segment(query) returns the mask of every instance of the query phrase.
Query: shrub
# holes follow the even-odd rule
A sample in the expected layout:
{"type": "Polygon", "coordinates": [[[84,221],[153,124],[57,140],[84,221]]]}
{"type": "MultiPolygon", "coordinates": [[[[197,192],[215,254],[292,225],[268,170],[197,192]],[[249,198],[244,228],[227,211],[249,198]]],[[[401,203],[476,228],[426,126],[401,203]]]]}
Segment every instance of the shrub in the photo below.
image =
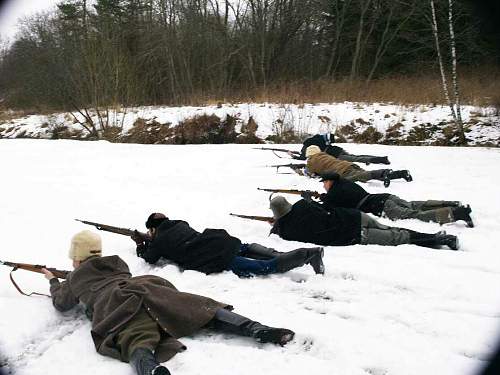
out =
{"type": "Polygon", "coordinates": [[[170,123],[162,124],[154,120],[148,124],[144,118],[138,118],[134,123],[131,129],[125,135],[121,137],[120,141],[127,143],[152,144],[160,144],[171,143],[171,138],[173,134],[172,128],[170,127],[170,123]]]}
{"type": "Polygon", "coordinates": [[[362,133],[358,134],[357,134],[353,137],[353,141],[357,143],[361,143],[372,144],[377,143],[383,138],[383,134],[380,132],[374,127],[370,125],[369,127],[365,129],[362,133]]]}
{"type": "Polygon", "coordinates": [[[234,143],[236,142],[237,134],[235,130],[236,119],[228,114],[223,122],[217,115],[207,115],[205,114],[186,119],[178,124],[174,129],[173,143],[178,144],[211,144],[234,143]]]}

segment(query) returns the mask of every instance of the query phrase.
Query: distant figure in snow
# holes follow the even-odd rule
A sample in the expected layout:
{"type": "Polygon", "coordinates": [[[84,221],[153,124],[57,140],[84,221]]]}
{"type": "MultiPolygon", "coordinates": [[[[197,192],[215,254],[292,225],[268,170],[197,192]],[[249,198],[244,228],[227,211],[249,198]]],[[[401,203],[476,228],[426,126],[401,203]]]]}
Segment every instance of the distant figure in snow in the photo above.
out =
{"type": "Polygon", "coordinates": [[[422,233],[403,228],[393,227],[384,225],[360,210],[344,208],[333,208],[328,212],[317,204],[311,203],[303,199],[292,205],[283,196],[276,196],[270,202],[270,208],[273,213],[274,222],[271,231],[286,240],[305,242],[326,246],[344,246],[358,244],[366,245],[373,244],[388,246],[393,246],[405,244],[413,244],[426,247],[438,247],[444,244],[453,250],[458,250],[458,240],[456,236],[446,234],[446,232],[439,232],[435,234],[422,233]]]}
{"type": "Polygon", "coordinates": [[[242,243],[238,238],[230,236],[224,229],[205,229],[201,234],[192,228],[187,222],[180,220],[171,220],[161,213],[153,213],[147,218],[146,225],[150,237],[144,238],[139,234],[133,238],[137,245],[137,255],[150,263],[155,263],[162,257],[177,264],[183,269],[196,270],[207,274],[222,272],[228,269],[239,276],[264,275],[276,273],[283,273],[306,264],[310,264],[316,274],[324,274],[323,255],[323,248],[319,247],[307,248],[301,248],[288,252],[280,252],[255,243],[248,244],[242,243]]]}
{"type": "MultiPolygon", "coordinates": [[[[370,194],[359,185],[342,177],[337,173],[332,172],[321,175],[324,188],[327,193],[320,196],[320,200],[323,202],[322,207],[328,211],[331,211],[339,207],[359,209],[363,212],[373,214],[377,216],[384,216],[392,220],[407,219],[412,218],[428,222],[436,222],[441,224],[464,220],[469,227],[475,226],[470,216],[471,209],[469,205],[464,206],[458,201],[429,200],[423,201],[406,201],[395,195],[386,193],[376,194],[370,194]]],[[[311,196],[303,193],[302,197],[307,200],[311,201],[311,196]]]]}
{"type": "Polygon", "coordinates": [[[366,182],[370,180],[379,180],[384,182],[384,186],[388,187],[391,180],[400,178],[404,179],[408,182],[412,181],[412,177],[408,170],[401,170],[393,171],[390,169],[382,169],[370,171],[365,170],[353,163],[348,161],[340,160],[324,152],[322,152],[318,146],[312,145],[307,148],[306,153],[307,160],[306,167],[307,173],[313,175],[320,175],[331,172],[335,172],[346,179],[352,181],[366,182]]]}
{"type": "Polygon", "coordinates": [[[89,231],[78,232],[72,239],[69,256],[72,260],[74,269],[65,281],[61,282],[48,270],[43,269],[45,276],[50,282],[50,291],[54,307],[60,311],[67,311],[81,302],[85,306],[87,314],[92,322],[91,334],[96,349],[99,353],[131,364],[138,375],[170,375],[169,370],[161,364],[187,348],[177,339],[186,336],[190,336],[205,328],[253,338],[258,342],[284,345],[293,339],[295,333],[289,329],[269,327],[230,311],[233,306],[202,296],[178,291],[170,282],[158,276],[148,275],[132,277],[127,264],[118,256],[102,256],[101,236],[89,231]]]}
{"type": "Polygon", "coordinates": [[[334,133],[326,133],[324,134],[317,134],[308,138],[303,142],[303,146],[300,153],[300,156],[291,156],[295,159],[302,160],[306,160],[306,151],[308,147],[314,145],[319,147],[321,151],[338,159],[353,162],[358,162],[367,164],[390,164],[387,156],[379,157],[381,156],[363,155],[354,155],[349,153],[339,146],[334,146],[335,138],[334,133]]]}

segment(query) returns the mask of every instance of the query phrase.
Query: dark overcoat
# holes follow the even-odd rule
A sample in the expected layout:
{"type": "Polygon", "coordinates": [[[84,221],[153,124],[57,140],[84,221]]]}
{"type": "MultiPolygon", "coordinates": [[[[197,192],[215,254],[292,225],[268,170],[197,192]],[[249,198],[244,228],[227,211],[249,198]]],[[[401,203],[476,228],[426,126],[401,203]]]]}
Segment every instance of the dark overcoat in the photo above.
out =
{"type": "Polygon", "coordinates": [[[178,291],[170,282],[160,277],[149,275],[132,277],[126,264],[119,256],[109,256],[105,257],[92,257],[85,261],[71,273],[65,281],[61,282],[52,278],[50,288],[53,304],[58,311],[69,310],[80,302],[84,304],[92,323],[91,335],[97,351],[101,354],[121,360],[120,350],[115,346],[114,337],[143,307],[157,323],[165,335],[155,353],[158,360],[162,363],[186,348],[177,339],[194,333],[207,324],[214,316],[219,308],[231,308],[230,306],[202,296],[178,291]]]}
{"type": "Polygon", "coordinates": [[[327,193],[321,195],[323,206],[326,210],[331,211],[339,207],[348,208],[354,208],[366,213],[371,213],[381,217],[384,205],[390,194],[386,193],[376,194],[370,194],[362,187],[356,183],[338,176],[337,178],[333,180],[333,184],[327,193]]]}
{"type": "Polygon", "coordinates": [[[286,240],[292,240],[312,243],[320,245],[342,246],[356,244],[360,242],[361,228],[361,211],[354,209],[337,208],[330,211],[326,211],[318,205],[304,200],[298,200],[292,207],[291,211],[276,221],[271,231],[286,240]]]}
{"type": "Polygon", "coordinates": [[[199,271],[207,274],[221,272],[227,269],[230,263],[233,261],[241,246],[241,241],[237,238],[230,236],[224,229],[205,229],[203,233],[198,232],[189,226],[187,222],[179,220],[173,220],[165,219],[157,229],[157,233],[154,238],[146,247],[145,252],[140,255],[149,263],[155,263],[162,257],[179,265],[181,268],[199,271]]]}

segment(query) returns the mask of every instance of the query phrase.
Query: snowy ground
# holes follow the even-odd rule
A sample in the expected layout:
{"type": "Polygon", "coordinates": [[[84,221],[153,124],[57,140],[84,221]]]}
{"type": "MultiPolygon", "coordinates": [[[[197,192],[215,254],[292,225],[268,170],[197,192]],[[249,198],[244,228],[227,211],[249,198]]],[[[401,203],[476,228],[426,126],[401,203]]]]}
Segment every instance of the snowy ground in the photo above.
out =
{"type": "MultiPolygon", "coordinates": [[[[424,374],[457,375],[474,374],[494,347],[500,326],[500,254],[498,250],[500,201],[498,197],[500,150],[480,148],[391,147],[345,144],[350,152],[390,156],[393,168],[409,168],[414,176],[413,183],[395,181],[387,191],[377,181],[364,186],[371,192],[389,191],[407,199],[441,198],[471,203],[476,228],[470,229],[463,223],[445,225],[444,229],[461,237],[462,251],[431,250],[409,245],[394,247],[367,246],[329,247],[325,249],[326,276],[314,275],[309,267],[266,278],[240,279],[229,272],[210,276],[191,271],[182,273],[173,265],[152,267],[136,257],[133,243],[126,237],[101,232],[106,254],[120,254],[136,275],[150,273],[165,277],[182,290],[209,296],[234,305],[238,312],[267,324],[291,328],[297,332],[295,340],[285,347],[257,344],[248,339],[206,332],[182,339],[189,349],[166,364],[174,374],[263,374],[420,375],[424,374]]],[[[151,146],[69,141],[0,140],[2,178],[0,182],[2,243],[1,260],[45,264],[62,269],[71,269],[67,253],[70,238],[75,232],[89,228],[73,220],[79,218],[144,230],[144,221],[150,212],[162,211],[172,218],[183,218],[198,230],[208,227],[223,228],[247,242],[257,242],[287,251],[302,245],[268,235],[268,224],[230,217],[229,212],[269,215],[267,194],[257,191],[256,187],[286,187],[321,190],[320,182],[291,174],[279,174],[263,165],[282,161],[269,152],[253,150],[251,145],[151,146]]],[[[14,373],[22,375],[62,374],[133,375],[130,366],[95,353],[89,332],[90,324],[79,309],[63,314],[56,312],[47,297],[22,297],[10,283],[8,267],[0,267],[0,349],[14,373]]],[[[24,289],[48,292],[48,284],[42,275],[17,270],[15,278],[24,289]]],[[[441,228],[436,224],[407,220],[396,224],[433,233],[441,228]]]]}
{"type": "MultiPolygon", "coordinates": [[[[111,112],[109,124],[122,127],[122,134],[128,132],[138,118],[176,126],[179,122],[196,115],[213,114],[223,118],[228,114],[238,119],[240,124],[247,123],[251,116],[258,125],[257,136],[263,139],[268,136],[275,133],[276,127],[288,126],[294,129],[297,134],[314,134],[320,132],[334,132],[338,127],[354,123],[360,133],[368,126],[372,126],[382,133],[392,126],[399,124],[403,126],[401,131],[404,138],[413,127],[425,124],[435,125],[452,120],[449,107],[432,105],[402,105],[383,103],[360,103],[346,102],[326,104],[327,103],[297,105],[291,104],[256,103],[227,104],[198,107],[185,106],[181,107],[149,107],[127,108],[117,113],[111,112]]],[[[50,115],[33,115],[0,122],[0,138],[33,137],[50,138],[50,132],[54,127],[63,125],[71,129],[82,129],[69,113],[57,113],[50,115]]],[[[497,108],[485,107],[462,106],[463,121],[470,124],[467,135],[470,144],[483,144],[487,142],[498,145],[500,141],[500,115],[497,108]]],[[[74,112],[82,122],[83,117],[74,112]]],[[[96,114],[93,120],[98,123],[96,114]]]]}

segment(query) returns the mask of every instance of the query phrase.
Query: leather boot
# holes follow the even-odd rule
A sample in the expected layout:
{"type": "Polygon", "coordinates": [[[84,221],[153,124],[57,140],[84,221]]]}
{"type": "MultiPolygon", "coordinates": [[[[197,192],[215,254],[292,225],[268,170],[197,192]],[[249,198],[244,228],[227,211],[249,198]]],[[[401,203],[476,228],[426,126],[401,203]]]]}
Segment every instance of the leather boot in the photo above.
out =
{"type": "Polygon", "coordinates": [[[269,248],[264,246],[257,243],[250,243],[252,244],[247,244],[247,256],[253,259],[259,259],[266,260],[274,258],[284,253],[282,253],[272,248],[269,248]]]}
{"type": "Polygon", "coordinates": [[[293,339],[295,333],[293,331],[283,328],[276,328],[263,325],[246,317],[240,315],[225,309],[218,309],[212,321],[212,325],[214,329],[224,332],[253,338],[257,341],[263,343],[272,343],[282,345],[282,346],[293,339]]]}
{"type": "Polygon", "coordinates": [[[447,246],[453,250],[458,250],[459,246],[458,238],[455,236],[447,234],[445,231],[434,233],[436,234],[419,233],[421,232],[410,231],[410,243],[420,246],[432,248],[438,248],[443,245],[447,246]]]}
{"type": "Polygon", "coordinates": [[[380,170],[376,170],[370,171],[370,175],[371,179],[380,180],[378,181],[383,181],[384,185],[384,187],[388,187],[390,185],[390,181],[391,179],[389,178],[390,174],[393,171],[390,169],[378,169],[380,170]]]}
{"type": "Polygon", "coordinates": [[[468,205],[464,207],[462,206],[458,207],[454,207],[452,208],[452,212],[453,218],[455,221],[462,220],[466,222],[467,226],[471,228],[475,226],[470,216],[471,210],[470,206],[468,205]]]}
{"type": "Polygon", "coordinates": [[[152,351],[149,349],[143,348],[139,348],[134,350],[130,357],[129,361],[136,371],[137,375],[171,375],[168,369],[157,362],[152,351]]]}
{"type": "Polygon", "coordinates": [[[283,273],[295,268],[303,266],[305,264],[310,264],[313,268],[316,274],[324,274],[324,265],[322,259],[324,252],[323,247],[316,247],[314,248],[301,248],[285,253],[283,253],[277,257],[277,264],[276,269],[278,273],[283,273]]]}
{"type": "Polygon", "coordinates": [[[401,178],[406,180],[407,182],[411,182],[413,179],[411,175],[408,170],[397,170],[395,171],[391,171],[388,176],[390,180],[396,179],[400,179],[401,178]]]}

